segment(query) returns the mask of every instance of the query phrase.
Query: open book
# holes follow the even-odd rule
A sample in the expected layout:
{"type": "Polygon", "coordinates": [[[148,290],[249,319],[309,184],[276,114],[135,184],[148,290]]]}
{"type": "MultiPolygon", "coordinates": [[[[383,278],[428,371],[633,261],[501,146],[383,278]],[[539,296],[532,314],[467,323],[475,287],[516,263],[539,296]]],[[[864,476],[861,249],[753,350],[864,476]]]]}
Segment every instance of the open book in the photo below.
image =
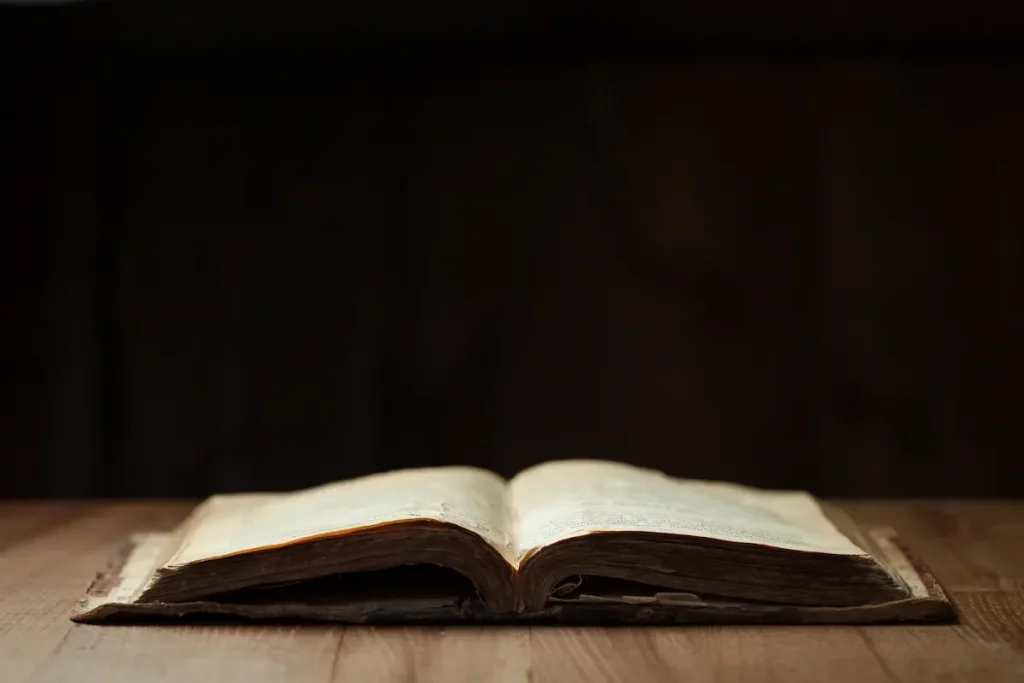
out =
{"type": "Polygon", "coordinates": [[[952,612],[936,583],[916,570],[888,537],[842,533],[811,496],[803,492],[758,490],[730,484],[672,478],[660,472],[613,462],[575,460],[550,462],[527,469],[508,481],[486,470],[468,467],[439,467],[388,472],[291,493],[231,494],[210,497],[174,532],[142,535],[80,602],[73,618],[92,622],[113,616],[213,613],[250,617],[305,617],[343,621],[404,620],[450,620],[773,621],[858,621],[947,618],[952,612]]]}

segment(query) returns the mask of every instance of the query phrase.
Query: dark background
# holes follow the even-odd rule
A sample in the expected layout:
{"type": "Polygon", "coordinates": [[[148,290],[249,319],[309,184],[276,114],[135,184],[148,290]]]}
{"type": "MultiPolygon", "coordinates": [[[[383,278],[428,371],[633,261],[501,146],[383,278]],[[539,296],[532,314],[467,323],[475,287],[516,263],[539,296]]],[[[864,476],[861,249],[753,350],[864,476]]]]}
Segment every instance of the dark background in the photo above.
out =
{"type": "Polygon", "coordinates": [[[4,419],[0,496],[201,495],[218,490],[292,488],[393,467],[446,463],[477,463],[507,474],[549,457],[620,458],[682,475],[807,488],[824,495],[1019,495],[1024,493],[1023,318],[1024,20],[992,1],[934,7],[922,2],[642,4],[602,9],[587,3],[290,3],[271,12],[240,2],[146,0],[40,9],[0,7],[4,95],[0,109],[4,419]]]}

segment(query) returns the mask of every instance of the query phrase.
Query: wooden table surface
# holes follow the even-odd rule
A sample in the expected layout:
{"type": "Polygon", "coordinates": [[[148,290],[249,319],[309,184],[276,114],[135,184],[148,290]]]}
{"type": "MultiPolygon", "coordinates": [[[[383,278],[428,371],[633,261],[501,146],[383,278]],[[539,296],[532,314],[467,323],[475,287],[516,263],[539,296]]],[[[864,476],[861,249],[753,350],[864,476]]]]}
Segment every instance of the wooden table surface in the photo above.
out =
{"type": "Polygon", "coordinates": [[[85,587],[131,531],[174,526],[192,506],[188,503],[0,502],[0,681],[7,683],[65,681],[85,682],[208,681],[527,681],[531,683],[574,681],[858,681],[1024,681],[1024,502],[982,501],[873,502],[841,502],[860,523],[892,525],[946,587],[962,612],[960,625],[847,627],[681,627],[659,628],[351,627],[308,625],[102,626],[72,624],[66,617],[85,587]]]}

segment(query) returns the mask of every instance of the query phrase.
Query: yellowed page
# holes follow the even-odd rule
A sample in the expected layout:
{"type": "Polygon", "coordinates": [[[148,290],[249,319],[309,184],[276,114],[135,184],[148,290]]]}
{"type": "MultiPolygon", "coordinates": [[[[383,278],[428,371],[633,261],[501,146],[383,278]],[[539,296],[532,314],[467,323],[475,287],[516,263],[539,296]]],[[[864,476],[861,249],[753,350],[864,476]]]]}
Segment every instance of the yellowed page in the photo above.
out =
{"type": "Polygon", "coordinates": [[[486,470],[467,467],[439,467],[395,471],[325,485],[288,494],[256,494],[215,496],[202,505],[185,531],[181,545],[165,566],[173,567],[200,560],[231,555],[323,536],[338,535],[370,527],[406,521],[431,520],[459,526],[479,535],[508,558],[512,558],[511,541],[505,518],[505,480],[486,470]]]}
{"type": "Polygon", "coordinates": [[[521,472],[509,483],[509,500],[514,520],[513,533],[517,563],[539,548],[568,538],[606,531],[655,532],[759,544],[804,551],[854,555],[866,554],[832,526],[812,497],[802,492],[761,490],[729,484],[672,478],[660,472],[608,461],[578,460],[549,462],[521,472]]]}

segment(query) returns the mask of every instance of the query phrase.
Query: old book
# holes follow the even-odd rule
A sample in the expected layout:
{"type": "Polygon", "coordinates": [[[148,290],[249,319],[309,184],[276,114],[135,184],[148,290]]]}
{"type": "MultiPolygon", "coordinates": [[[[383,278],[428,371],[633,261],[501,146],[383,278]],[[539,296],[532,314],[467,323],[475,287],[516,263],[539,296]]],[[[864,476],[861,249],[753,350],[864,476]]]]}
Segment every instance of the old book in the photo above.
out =
{"type": "Polygon", "coordinates": [[[289,493],[227,494],[206,499],[174,532],[139,535],[79,603],[72,618],[83,621],[209,613],[245,618],[302,617],[337,621],[620,622],[849,622],[950,619],[955,613],[935,581],[907,559],[888,531],[858,530],[840,517],[827,515],[813,497],[804,492],[759,490],[732,484],[672,478],[660,472],[608,461],[554,461],[525,470],[508,481],[490,472],[472,467],[442,467],[395,471],[289,493]]]}

